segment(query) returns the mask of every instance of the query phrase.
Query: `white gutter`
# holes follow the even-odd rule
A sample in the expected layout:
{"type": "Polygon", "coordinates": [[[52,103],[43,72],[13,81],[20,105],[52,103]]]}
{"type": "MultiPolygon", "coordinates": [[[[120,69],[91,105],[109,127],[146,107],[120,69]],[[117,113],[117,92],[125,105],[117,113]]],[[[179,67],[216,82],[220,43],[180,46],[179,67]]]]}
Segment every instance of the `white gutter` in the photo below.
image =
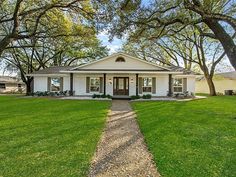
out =
{"type": "Polygon", "coordinates": [[[101,74],[105,73],[120,74],[124,74],[122,73],[129,74],[129,73],[136,74],[142,74],[140,73],[144,74],[142,73],[147,74],[183,74],[183,72],[178,72],[162,71],[156,71],[158,72],[152,71],[59,71],[62,73],[82,73],[80,74],[87,73],[94,73],[101,74]]]}

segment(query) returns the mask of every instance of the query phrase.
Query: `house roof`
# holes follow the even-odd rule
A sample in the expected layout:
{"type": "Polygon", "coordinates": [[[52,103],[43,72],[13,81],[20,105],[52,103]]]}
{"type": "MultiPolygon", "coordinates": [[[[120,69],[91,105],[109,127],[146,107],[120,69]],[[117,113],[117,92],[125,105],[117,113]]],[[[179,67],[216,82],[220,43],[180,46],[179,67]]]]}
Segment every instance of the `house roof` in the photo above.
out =
{"type": "Polygon", "coordinates": [[[30,74],[60,74],[62,70],[70,70],[74,68],[76,66],[53,66],[51,67],[47,67],[49,68],[42,69],[38,71],[34,71],[33,73],[30,74]]]}
{"type": "MultiPolygon", "coordinates": [[[[216,77],[225,78],[233,80],[236,80],[236,71],[232,71],[232,72],[216,73],[215,76],[216,77]]],[[[197,78],[198,81],[203,80],[206,78],[202,75],[197,78]]]]}
{"type": "Polygon", "coordinates": [[[168,67],[171,71],[182,72],[183,72],[183,74],[200,75],[199,74],[190,70],[188,70],[182,67],[176,66],[172,65],[174,66],[167,66],[167,69],[168,67]]]}
{"type": "Polygon", "coordinates": [[[231,72],[219,73],[215,75],[223,76],[222,77],[231,79],[236,80],[236,71],[233,71],[231,72]]]}
{"type": "Polygon", "coordinates": [[[23,81],[20,79],[16,77],[6,76],[0,76],[0,83],[12,83],[19,84],[23,84],[23,81]]]}
{"type": "Polygon", "coordinates": [[[77,66],[57,66],[46,68],[42,70],[36,71],[30,74],[31,75],[52,74],[74,73],[110,73],[114,72],[119,73],[149,73],[162,73],[160,72],[166,73],[187,74],[197,74],[190,71],[188,71],[180,67],[171,66],[167,67],[165,66],[161,66],[151,62],[135,57],[129,55],[121,52],[119,52],[106,57],[102,58],[101,59],[77,66]],[[118,65],[121,63],[114,63],[114,59],[121,56],[129,59],[127,61],[131,60],[136,63],[139,63],[139,65],[144,67],[136,67],[129,64],[123,65],[118,65]],[[104,62],[110,62],[110,66],[103,67],[104,62]],[[129,65],[129,67],[125,66],[129,65]],[[99,67],[97,66],[100,65],[99,67]],[[118,66],[120,67],[115,67],[118,66]]]}

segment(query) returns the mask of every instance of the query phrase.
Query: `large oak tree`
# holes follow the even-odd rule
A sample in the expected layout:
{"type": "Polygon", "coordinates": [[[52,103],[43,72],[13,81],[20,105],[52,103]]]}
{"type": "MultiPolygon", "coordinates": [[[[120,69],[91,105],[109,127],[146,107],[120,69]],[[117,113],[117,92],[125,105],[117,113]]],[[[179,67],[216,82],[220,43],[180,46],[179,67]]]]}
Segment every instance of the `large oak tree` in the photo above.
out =
{"type": "Polygon", "coordinates": [[[137,38],[142,35],[143,32],[148,31],[155,35],[156,39],[166,35],[174,35],[189,25],[195,25],[201,31],[202,24],[205,24],[211,31],[208,33],[202,33],[199,35],[207,36],[213,38],[218,39],[223,47],[228,58],[233,67],[236,69],[236,47],[234,39],[232,36],[236,29],[236,21],[235,17],[236,13],[235,9],[236,7],[236,2],[233,0],[163,0],[153,1],[148,5],[142,5],[141,0],[137,1],[133,0],[124,0],[120,1],[110,0],[102,0],[103,4],[99,6],[101,15],[99,17],[101,22],[107,21],[112,22],[108,25],[102,22],[100,26],[108,28],[112,38],[114,35],[121,36],[128,33],[130,37],[137,38]],[[224,27],[229,26],[229,31],[224,27]]]}

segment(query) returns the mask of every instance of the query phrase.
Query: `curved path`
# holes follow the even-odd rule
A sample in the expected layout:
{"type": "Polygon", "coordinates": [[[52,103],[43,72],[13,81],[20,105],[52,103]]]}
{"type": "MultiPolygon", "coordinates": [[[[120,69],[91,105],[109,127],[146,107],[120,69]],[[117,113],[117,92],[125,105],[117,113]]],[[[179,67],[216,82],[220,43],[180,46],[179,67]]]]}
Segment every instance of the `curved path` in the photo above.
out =
{"type": "Polygon", "coordinates": [[[90,168],[89,177],[110,177],[114,176],[121,177],[156,177],[160,176],[152,160],[152,155],[148,151],[146,146],[142,135],[140,131],[135,118],[135,114],[130,106],[129,102],[125,100],[113,100],[111,110],[108,116],[106,127],[96,151],[90,168]]]}

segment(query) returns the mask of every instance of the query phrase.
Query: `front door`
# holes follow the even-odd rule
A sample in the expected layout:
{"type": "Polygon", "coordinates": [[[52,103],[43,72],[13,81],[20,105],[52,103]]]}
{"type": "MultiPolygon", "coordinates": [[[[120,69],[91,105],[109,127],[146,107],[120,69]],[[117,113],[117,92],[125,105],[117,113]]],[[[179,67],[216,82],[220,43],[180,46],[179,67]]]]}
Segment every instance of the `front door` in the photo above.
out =
{"type": "Polygon", "coordinates": [[[127,77],[114,77],[113,82],[113,95],[129,95],[129,78],[127,77]]]}

